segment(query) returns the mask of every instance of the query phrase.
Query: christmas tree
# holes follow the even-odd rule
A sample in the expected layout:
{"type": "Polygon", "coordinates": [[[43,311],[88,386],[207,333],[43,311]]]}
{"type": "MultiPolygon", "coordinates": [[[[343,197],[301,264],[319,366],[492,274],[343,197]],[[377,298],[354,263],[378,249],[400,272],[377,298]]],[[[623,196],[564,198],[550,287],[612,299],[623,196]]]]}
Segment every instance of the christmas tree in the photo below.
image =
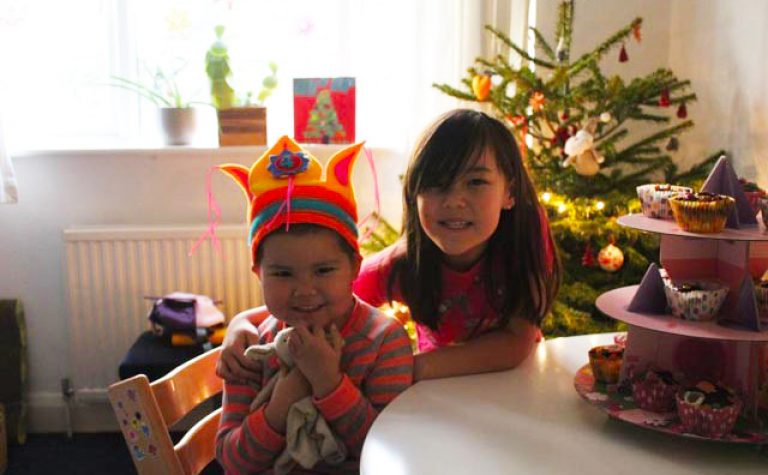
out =
{"type": "Polygon", "coordinates": [[[599,67],[609,53],[618,51],[618,62],[628,62],[627,46],[633,41],[640,44],[642,19],[638,18],[609,37],[591,51],[571,59],[574,1],[563,1],[559,7],[554,42],[548,42],[538,29],[530,28],[536,40],[536,55],[530,55],[501,32],[488,25],[487,30],[522,59],[518,68],[507,54],[478,59],[462,81],[463,90],[439,83],[433,86],[454,97],[484,103],[511,128],[517,139],[527,166],[540,192],[541,200],[547,211],[563,264],[564,276],[560,294],[553,307],[552,316],[544,321],[544,332],[550,335],[578,334],[618,329],[613,320],[604,318],[594,306],[595,299],[605,290],[638,283],[650,262],[658,256],[658,240],[654,236],[619,226],[616,221],[618,216],[641,210],[634,187],[648,183],[667,183],[693,185],[704,179],[720,152],[681,172],[671,157],[678,147],[678,136],[694,125],[687,117],[686,105],[697,99],[687,80],[680,80],[668,69],[661,68],[648,75],[627,81],[618,76],[607,77],[599,67]]]}
{"type": "Polygon", "coordinates": [[[316,102],[310,113],[307,126],[304,133],[305,138],[319,139],[325,144],[329,143],[332,138],[343,139],[346,135],[343,127],[339,121],[337,114],[332,102],[331,95],[329,90],[322,90],[318,93],[316,102]]]}

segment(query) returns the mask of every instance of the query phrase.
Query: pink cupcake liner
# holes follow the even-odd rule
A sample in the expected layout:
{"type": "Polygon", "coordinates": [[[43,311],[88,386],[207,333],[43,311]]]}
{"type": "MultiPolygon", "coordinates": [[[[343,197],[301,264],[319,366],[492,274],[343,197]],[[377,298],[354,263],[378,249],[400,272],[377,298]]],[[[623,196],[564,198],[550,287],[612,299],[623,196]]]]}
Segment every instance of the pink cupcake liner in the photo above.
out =
{"type": "Polygon", "coordinates": [[[727,286],[714,281],[685,281],[685,283],[701,286],[702,290],[679,291],[678,287],[684,283],[667,279],[664,283],[664,290],[668,306],[672,315],[680,319],[696,321],[708,321],[715,318],[726,298],[729,290],[727,286]]]}
{"type": "Polygon", "coordinates": [[[675,196],[681,192],[692,192],[691,188],[682,186],[659,184],[648,184],[636,187],[637,194],[641,202],[642,211],[644,215],[652,218],[663,219],[673,219],[672,211],[668,201],[670,197],[675,196]],[[658,187],[669,187],[669,190],[657,190],[658,187]]]}
{"type": "Polygon", "coordinates": [[[755,286],[755,296],[758,308],[758,311],[760,318],[763,322],[768,321],[768,287],[755,286]]]}
{"type": "Polygon", "coordinates": [[[763,222],[765,227],[768,228],[768,198],[761,198],[759,201],[759,207],[761,211],[762,219],[763,222]]]}
{"type": "Polygon", "coordinates": [[[742,403],[738,398],[731,406],[720,408],[714,408],[706,406],[689,404],[683,400],[683,396],[680,391],[675,398],[679,417],[684,431],[690,433],[710,438],[721,438],[732,431],[742,407],[742,403]]]}
{"type": "Polygon", "coordinates": [[[661,413],[675,411],[675,396],[679,389],[679,385],[675,384],[670,385],[660,381],[647,381],[643,379],[636,379],[632,383],[633,398],[636,404],[642,409],[647,411],[661,413]]]}

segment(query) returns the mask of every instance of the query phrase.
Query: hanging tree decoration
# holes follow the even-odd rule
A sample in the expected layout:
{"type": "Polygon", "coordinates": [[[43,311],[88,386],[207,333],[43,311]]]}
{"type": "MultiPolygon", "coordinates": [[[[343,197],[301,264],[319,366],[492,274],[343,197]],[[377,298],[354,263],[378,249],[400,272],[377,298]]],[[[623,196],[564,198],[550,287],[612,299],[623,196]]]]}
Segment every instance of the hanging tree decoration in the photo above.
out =
{"type": "Polygon", "coordinates": [[[485,74],[476,74],[472,79],[472,88],[475,96],[477,100],[481,102],[486,100],[489,95],[492,83],[491,82],[491,77],[485,74]]]}
{"type": "Polygon", "coordinates": [[[622,45],[619,56],[619,62],[627,62],[629,58],[628,59],[628,54],[626,50],[625,44],[622,44],[622,45]]]}
{"type": "Polygon", "coordinates": [[[659,100],[659,106],[662,107],[669,107],[670,105],[670,93],[668,88],[664,88],[661,92],[659,100]]]}
{"type": "Polygon", "coordinates": [[[665,148],[668,151],[677,151],[679,148],[679,140],[675,137],[671,137],[668,142],[665,148]]]}
{"type": "Polygon", "coordinates": [[[538,91],[534,92],[529,100],[529,104],[534,112],[540,112],[546,102],[546,99],[543,93],[538,91]]]}
{"type": "Polygon", "coordinates": [[[678,118],[683,119],[687,118],[687,108],[685,102],[681,102],[679,106],[676,114],[678,118]]]}
{"type": "Polygon", "coordinates": [[[591,241],[587,241],[587,243],[584,249],[584,252],[582,256],[581,261],[582,266],[587,267],[593,267],[595,264],[594,252],[591,245],[591,241]]]}
{"type": "Polygon", "coordinates": [[[568,58],[568,52],[565,46],[565,39],[562,35],[558,41],[556,49],[556,57],[559,62],[564,63],[568,58]]]}
{"type": "Polygon", "coordinates": [[[632,31],[634,37],[637,42],[640,43],[642,39],[641,30],[641,24],[637,24],[633,26],[632,31]]]}
{"type": "Polygon", "coordinates": [[[592,176],[597,174],[600,169],[600,164],[604,162],[604,157],[596,150],[594,142],[594,134],[597,124],[597,119],[589,119],[587,125],[566,141],[564,150],[568,158],[562,163],[563,167],[573,165],[574,169],[579,175],[586,176],[592,176]]]}
{"type": "Polygon", "coordinates": [[[623,266],[624,260],[624,255],[620,248],[614,245],[614,239],[611,237],[611,242],[598,252],[598,263],[602,269],[608,272],[616,272],[623,266]]]}

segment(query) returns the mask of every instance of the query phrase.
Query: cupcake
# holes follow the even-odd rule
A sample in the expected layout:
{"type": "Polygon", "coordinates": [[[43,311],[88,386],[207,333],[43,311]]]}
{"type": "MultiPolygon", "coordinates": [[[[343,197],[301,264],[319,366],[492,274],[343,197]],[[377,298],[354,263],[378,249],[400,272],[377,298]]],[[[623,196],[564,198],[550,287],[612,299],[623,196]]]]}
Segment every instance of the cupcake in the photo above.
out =
{"type": "Polygon", "coordinates": [[[718,233],[724,229],[729,211],[735,205],[735,201],[732,197],[705,192],[699,193],[683,193],[669,199],[674,218],[679,226],[685,231],[696,233],[718,233]]]}
{"type": "Polygon", "coordinates": [[[768,197],[764,198],[759,199],[759,206],[761,213],[763,223],[766,228],[768,228],[768,197]]]}
{"type": "Polygon", "coordinates": [[[739,178],[739,183],[741,184],[743,192],[756,215],[760,209],[760,199],[768,197],[765,190],[761,189],[755,182],[751,182],[744,178],[739,178]]]}
{"type": "Polygon", "coordinates": [[[673,316],[684,320],[701,321],[706,321],[714,319],[719,311],[729,291],[727,286],[719,282],[699,280],[679,281],[668,279],[664,281],[664,290],[668,307],[673,316]]]}
{"type": "Polygon", "coordinates": [[[763,324],[768,324],[768,270],[759,281],[755,282],[755,295],[760,319],[763,324]]]}
{"type": "Polygon", "coordinates": [[[595,347],[589,350],[589,359],[591,368],[596,381],[608,384],[614,384],[618,382],[624,353],[624,347],[620,345],[614,344],[595,347]]]}
{"type": "Polygon", "coordinates": [[[684,431],[709,438],[721,438],[732,431],[742,407],[742,402],[729,388],[706,381],[701,381],[694,386],[684,388],[676,394],[676,401],[678,413],[684,431]]]}
{"type": "Polygon", "coordinates": [[[648,217],[664,219],[673,219],[672,211],[669,205],[669,198],[683,192],[691,193],[692,189],[687,187],[665,184],[646,184],[636,188],[637,193],[641,203],[643,214],[648,217]]]}
{"type": "Polygon", "coordinates": [[[644,375],[632,381],[632,392],[635,403],[642,409],[647,411],[660,413],[671,412],[675,410],[675,396],[680,387],[673,375],[669,371],[657,370],[650,370],[644,375]]]}

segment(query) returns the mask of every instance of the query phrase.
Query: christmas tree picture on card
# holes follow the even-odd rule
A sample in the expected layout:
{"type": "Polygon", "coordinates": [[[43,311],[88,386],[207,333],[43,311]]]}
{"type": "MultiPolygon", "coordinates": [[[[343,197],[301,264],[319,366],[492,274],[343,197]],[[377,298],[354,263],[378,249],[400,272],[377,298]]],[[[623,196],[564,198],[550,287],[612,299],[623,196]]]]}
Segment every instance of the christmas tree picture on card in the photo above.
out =
{"type": "Polygon", "coordinates": [[[355,99],[356,87],[354,78],[343,77],[339,78],[294,78],[294,137],[299,143],[345,144],[353,143],[355,139],[355,99]]]}

